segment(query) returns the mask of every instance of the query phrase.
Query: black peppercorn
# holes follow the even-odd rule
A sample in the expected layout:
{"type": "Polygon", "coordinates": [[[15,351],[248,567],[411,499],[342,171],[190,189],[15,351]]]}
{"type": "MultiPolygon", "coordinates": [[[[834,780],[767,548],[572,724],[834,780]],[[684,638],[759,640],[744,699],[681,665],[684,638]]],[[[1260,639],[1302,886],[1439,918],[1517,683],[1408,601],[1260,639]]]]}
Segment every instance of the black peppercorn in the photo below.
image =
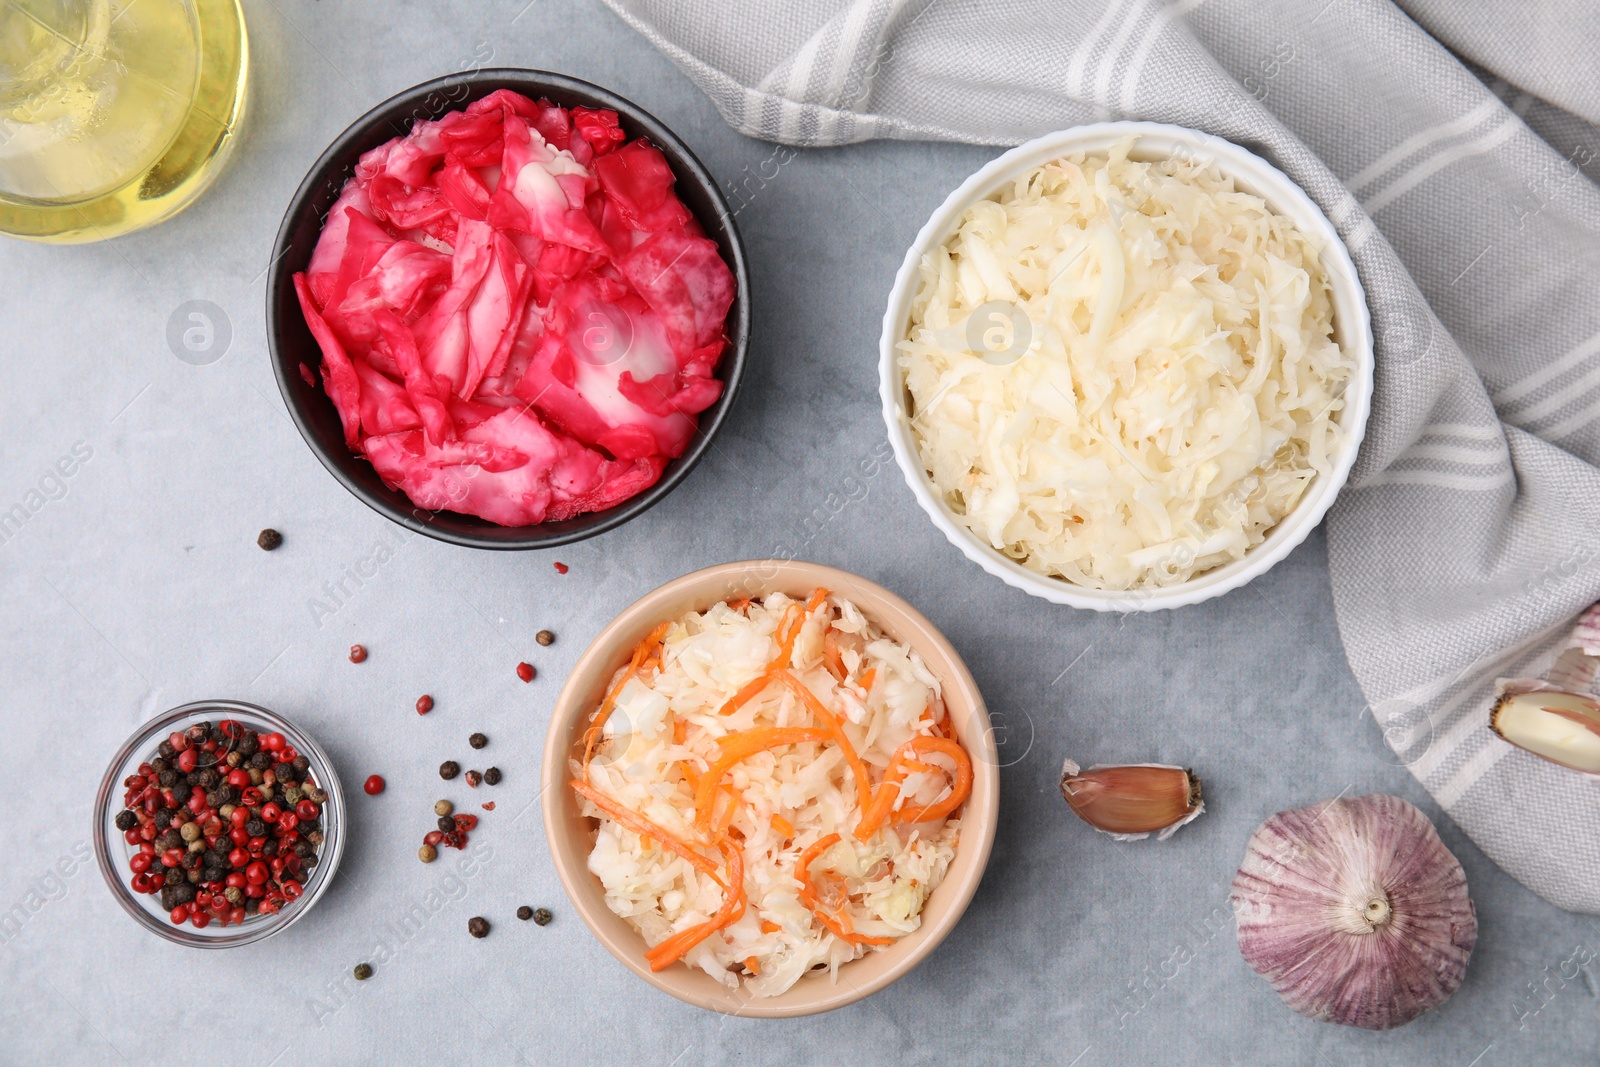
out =
{"type": "Polygon", "coordinates": [[[227,866],[227,861],[226,854],[213,849],[207,849],[201,854],[204,865],[208,868],[227,866]]]}
{"type": "Polygon", "coordinates": [[[486,937],[490,929],[490,925],[487,920],[478,915],[468,920],[468,932],[475,938],[481,938],[486,937]]]}
{"type": "Polygon", "coordinates": [[[125,809],[116,816],[114,824],[118,830],[125,832],[134,828],[137,824],[137,817],[133,811],[125,809]]]}
{"type": "Polygon", "coordinates": [[[251,757],[249,761],[249,766],[255,769],[264,771],[272,765],[274,760],[272,754],[266,751],[257,751],[251,757]]]}
{"type": "Polygon", "coordinates": [[[372,966],[367,963],[360,963],[354,969],[353,974],[356,980],[363,981],[369,979],[374,972],[372,966]]]}
{"type": "Polygon", "coordinates": [[[459,766],[455,761],[447,760],[440,765],[439,773],[441,778],[445,780],[452,780],[459,774],[460,770],[459,766]]]}
{"type": "Polygon", "coordinates": [[[260,904],[259,900],[247,896],[244,906],[247,914],[254,914],[258,913],[260,904]]]}
{"type": "Polygon", "coordinates": [[[493,786],[498,784],[502,779],[502,772],[496,767],[490,767],[484,772],[483,779],[487,784],[493,786]]]}
{"type": "Polygon", "coordinates": [[[207,767],[199,772],[199,776],[197,784],[208,791],[215,788],[220,780],[220,776],[213,767],[207,767]]]}
{"type": "Polygon", "coordinates": [[[273,767],[276,781],[287,784],[293,783],[299,780],[299,774],[291,763],[286,762],[277,764],[273,767]]]}
{"type": "Polygon", "coordinates": [[[175,898],[176,886],[171,883],[165,883],[160,892],[161,905],[163,909],[169,912],[175,908],[177,903],[175,898]]]}
{"type": "Polygon", "coordinates": [[[176,813],[173,809],[163,807],[157,809],[153,815],[153,825],[159,830],[164,830],[169,827],[172,819],[176,813]]]}
{"type": "Polygon", "coordinates": [[[271,857],[276,855],[278,850],[278,841],[270,838],[264,842],[261,852],[264,857],[271,857]]]}
{"type": "Polygon", "coordinates": [[[191,789],[202,784],[200,778],[201,772],[197,770],[188,773],[183,779],[185,786],[191,789]]]}
{"type": "Polygon", "coordinates": [[[283,538],[280,532],[270,527],[262,530],[258,536],[257,543],[261,549],[270,552],[281,546],[283,542],[283,538]]]}
{"type": "Polygon", "coordinates": [[[159,771],[157,778],[162,788],[170,789],[176,785],[180,776],[177,771],[170,769],[159,771]]]}
{"type": "Polygon", "coordinates": [[[533,917],[534,912],[532,908],[526,905],[517,908],[516,915],[519,920],[525,921],[533,917]]]}
{"type": "Polygon", "coordinates": [[[450,833],[456,829],[453,818],[449,816],[440,816],[437,820],[437,825],[441,832],[450,833]]]}
{"type": "Polygon", "coordinates": [[[202,870],[198,867],[187,870],[186,879],[187,883],[192,886],[198,886],[202,880],[202,870]]]}
{"type": "Polygon", "coordinates": [[[252,818],[246,821],[245,827],[246,833],[253,838],[266,836],[267,827],[264,821],[258,818],[252,818]]]}
{"type": "Polygon", "coordinates": [[[219,725],[212,728],[209,735],[210,740],[216,742],[220,745],[229,740],[227,732],[219,725]]]}
{"type": "Polygon", "coordinates": [[[153,844],[158,852],[179,848],[186,848],[186,843],[178,831],[169,829],[154,840],[153,844]]]}
{"type": "Polygon", "coordinates": [[[480,732],[475,732],[469,736],[469,745],[475,749],[481,749],[487,745],[488,741],[487,736],[480,732]]]}
{"type": "Polygon", "coordinates": [[[187,871],[193,871],[202,869],[205,865],[202,854],[194,852],[187,852],[182,859],[181,866],[187,871]]]}
{"type": "Polygon", "coordinates": [[[302,866],[308,870],[316,866],[319,861],[317,854],[313,851],[302,858],[302,866]]]}
{"type": "Polygon", "coordinates": [[[167,759],[157,756],[150,761],[153,770],[158,774],[162,771],[169,769],[170,765],[167,759]]]}
{"type": "Polygon", "coordinates": [[[206,805],[214,809],[219,808],[224,804],[228,802],[225,794],[219,790],[212,790],[206,794],[206,805]]]}
{"type": "Polygon", "coordinates": [[[309,770],[310,762],[306,756],[302,755],[297,755],[293,761],[293,765],[296,771],[303,775],[309,770]]]}
{"type": "Polygon", "coordinates": [[[197,889],[187,881],[180,881],[173,885],[175,904],[184,904],[193,901],[197,894],[197,889]]]}
{"type": "Polygon", "coordinates": [[[312,854],[314,850],[308,842],[302,839],[295,842],[293,847],[296,855],[300,856],[302,859],[312,854]]]}
{"type": "Polygon", "coordinates": [[[259,751],[259,740],[255,734],[248,734],[239,740],[234,749],[244,757],[251,757],[259,751]]]}
{"type": "Polygon", "coordinates": [[[221,866],[207,866],[202,871],[202,881],[207,882],[214,882],[222,880],[228,872],[228,869],[221,866]]]}
{"type": "Polygon", "coordinates": [[[170,741],[164,740],[158,744],[157,752],[159,756],[169,759],[175,754],[175,750],[170,741]]]}
{"type": "Polygon", "coordinates": [[[553,914],[549,909],[541,907],[535,911],[533,917],[536,924],[540,926],[548,925],[553,919],[553,914]]]}

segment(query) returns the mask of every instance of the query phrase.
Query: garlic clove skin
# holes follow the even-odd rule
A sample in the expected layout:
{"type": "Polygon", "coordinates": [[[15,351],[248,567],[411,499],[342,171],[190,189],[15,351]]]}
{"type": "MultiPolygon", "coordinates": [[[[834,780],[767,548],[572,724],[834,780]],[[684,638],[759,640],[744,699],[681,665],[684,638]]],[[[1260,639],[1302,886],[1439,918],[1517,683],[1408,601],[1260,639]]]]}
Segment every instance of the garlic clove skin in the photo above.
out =
{"type": "Polygon", "coordinates": [[[1395,796],[1373,795],[1282,812],[1266,820],[1252,835],[1231,893],[1241,951],[1248,964],[1270,982],[1289,1007],[1311,1018],[1375,1030],[1398,1027],[1444,1002],[1459,988],[1476,941],[1478,927],[1463,870],[1425,815],[1408,802],[1395,796]]]}
{"type": "Polygon", "coordinates": [[[1083,772],[1070,758],[1064,764],[1060,788],[1069,805],[1085,823],[1120,840],[1141,840],[1156,832],[1162,841],[1204,812],[1200,780],[1191,771],[1175,766],[1151,764],[1112,766],[1096,765],[1083,772]]]}
{"type": "Polygon", "coordinates": [[[1575,693],[1531,688],[1534,683],[1501,682],[1502,691],[1491,708],[1489,726],[1494,733],[1513,745],[1558,765],[1589,774],[1600,774],[1600,704],[1590,697],[1575,693]]]}

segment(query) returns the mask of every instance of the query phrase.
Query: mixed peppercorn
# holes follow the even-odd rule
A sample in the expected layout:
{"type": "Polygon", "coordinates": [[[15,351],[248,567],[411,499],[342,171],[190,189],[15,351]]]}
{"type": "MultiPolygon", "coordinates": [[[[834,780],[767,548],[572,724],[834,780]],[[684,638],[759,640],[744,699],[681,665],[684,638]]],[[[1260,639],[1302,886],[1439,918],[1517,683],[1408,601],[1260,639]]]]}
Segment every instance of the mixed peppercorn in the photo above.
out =
{"type": "Polygon", "coordinates": [[[275,913],[302,896],[324,838],[322,816],[327,794],[316,782],[309,763],[280,732],[260,732],[233,720],[201,722],[169,735],[153,756],[124,781],[124,808],[114,821],[135,853],[129,858],[134,892],[158,895],[173,924],[188,923],[201,930],[214,921],[223,926],[242,924],[249,915],[275,913]]]}

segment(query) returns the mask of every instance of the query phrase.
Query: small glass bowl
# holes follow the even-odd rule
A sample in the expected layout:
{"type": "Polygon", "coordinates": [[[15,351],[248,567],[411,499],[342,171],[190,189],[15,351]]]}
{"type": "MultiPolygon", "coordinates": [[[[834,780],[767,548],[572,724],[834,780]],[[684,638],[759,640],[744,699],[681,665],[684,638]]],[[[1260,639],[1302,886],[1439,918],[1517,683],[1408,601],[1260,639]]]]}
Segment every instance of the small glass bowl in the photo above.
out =
{"type": "Polygon", "coordinates": [[[278,714],[252,704],[220,699],[194,702],[175,708],[141,726],[112,759],[96,797],[93,833],[97,861],[106,882],[122,907],[147,929],[172,942],[196,948],[232,948],[262,940],[290,926],[313,907],[328,888],[342,855],[344,799],[334,765],[316,741],[278,714]],[[134,893],[128,861],[138,850],[127,843],[113,821],[122,810],[123,782],[156,754],[157,746],[171,734],[203,721],[215,723],[230,718],[258,732],[280,732],[297,752],[308,758],[314,780],[328,794],[321,813],[324,837],[317,863],[303,883],[304,894],[277,913],[249,915],[241,925],[195,927],[190,924],[174,925],[160,903],[160,895],[134,893]]]}

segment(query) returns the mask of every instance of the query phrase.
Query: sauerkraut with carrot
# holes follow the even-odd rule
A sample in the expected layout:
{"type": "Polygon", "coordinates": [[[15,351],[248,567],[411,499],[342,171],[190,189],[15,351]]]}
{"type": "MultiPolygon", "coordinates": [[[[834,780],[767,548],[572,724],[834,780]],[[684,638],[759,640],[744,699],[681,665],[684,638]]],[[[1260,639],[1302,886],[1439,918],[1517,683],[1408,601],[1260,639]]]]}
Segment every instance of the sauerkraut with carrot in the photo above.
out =
{"type": "Polygon", "coordinates": [[[1290,513],[1315,477],[1327,477],[1346,440],[1337,421],[1355,365],[1334,340],[1330,285],[1315,248],[1291,221],[1214,169],[1178,159],[1144,162],[1128,159],[1131,140],[1105,154],[1072,156],[1040,166],[969,210],[946,240],[923,258],[907,336],[897,346],[920,458],[936,491],[961,522],[992,547],[1030,569],[1085,586],[1120,590],[1171,585],[1242,557],[1290,513]]]}
{"type": "Polygon", "coordinates": [[[600,823],[587,866],[604,886],[607,905],[642,935],[652,970],[681,962],[758,997],[782,994],[813,969],[831,972],[918,929],[924,904],[946,875],[959,841],[961,808],[972,788],[972,764],[949,722],[938,681],[915,650],[886,634],[849,601],[820,589],[803,603],[779,593],[718,604],[657,626],[615,675],[571,765],[583,812],[600,823]]]}

